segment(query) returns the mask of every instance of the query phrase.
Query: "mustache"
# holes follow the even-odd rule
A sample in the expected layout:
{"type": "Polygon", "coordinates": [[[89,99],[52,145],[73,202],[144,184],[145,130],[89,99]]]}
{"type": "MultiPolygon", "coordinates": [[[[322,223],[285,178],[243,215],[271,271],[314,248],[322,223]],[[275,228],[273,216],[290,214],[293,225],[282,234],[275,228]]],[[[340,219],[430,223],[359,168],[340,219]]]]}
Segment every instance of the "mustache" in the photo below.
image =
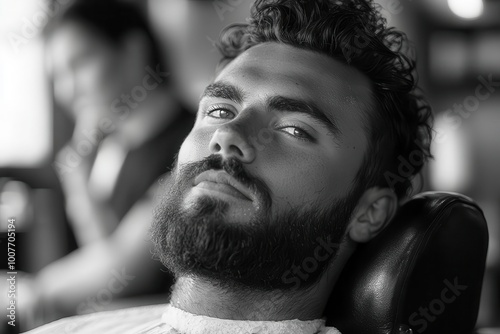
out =
{"type": "Polygon", "coordinates": [[[246,187],[259,198],[266,210],[270,209],[272,201],[271,196],[271,191],[265,182],[261,179],[253,175],[246,170],[242,162],[235,158],[223,159],[222,155],[212,154],[199,161],[187,163],[181,166],[177,165],[180,178],[186,181],[190,180],[202,173],[209,170],[223,170],[240,183],[246,187]]]}

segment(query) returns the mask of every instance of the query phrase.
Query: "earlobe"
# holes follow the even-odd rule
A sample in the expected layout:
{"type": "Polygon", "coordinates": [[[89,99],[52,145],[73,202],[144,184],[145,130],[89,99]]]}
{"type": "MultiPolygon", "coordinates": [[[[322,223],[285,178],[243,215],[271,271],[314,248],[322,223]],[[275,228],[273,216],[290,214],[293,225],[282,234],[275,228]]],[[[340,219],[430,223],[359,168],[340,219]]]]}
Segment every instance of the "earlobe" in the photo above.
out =
{"type": "Polygon", "coordinates": [[[350,224],[349,236],[353,241],[361,243],[366,242],[370,240],[383,230],[386,225],[391,221],[396,212],[397,206],[397,197],[389,188],[371,188],[365,192],[361,199],[354,216],[350,224]]]}

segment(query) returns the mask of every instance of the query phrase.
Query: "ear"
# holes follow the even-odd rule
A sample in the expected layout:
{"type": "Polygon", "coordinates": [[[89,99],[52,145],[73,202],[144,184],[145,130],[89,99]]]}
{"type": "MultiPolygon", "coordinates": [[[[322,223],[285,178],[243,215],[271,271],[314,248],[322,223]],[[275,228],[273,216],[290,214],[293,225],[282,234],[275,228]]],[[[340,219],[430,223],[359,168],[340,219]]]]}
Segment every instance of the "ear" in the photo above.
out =
{"type": "Polygon", "coordinates": [[[398,203],[397,197],[391,189],[374,187],[367,190],[363,195],[358,203],[348,227],[348,236],[354,241],[360,243],[369,241],[379,233],[391,221],[395,214],[397,209],[398,203]]]}

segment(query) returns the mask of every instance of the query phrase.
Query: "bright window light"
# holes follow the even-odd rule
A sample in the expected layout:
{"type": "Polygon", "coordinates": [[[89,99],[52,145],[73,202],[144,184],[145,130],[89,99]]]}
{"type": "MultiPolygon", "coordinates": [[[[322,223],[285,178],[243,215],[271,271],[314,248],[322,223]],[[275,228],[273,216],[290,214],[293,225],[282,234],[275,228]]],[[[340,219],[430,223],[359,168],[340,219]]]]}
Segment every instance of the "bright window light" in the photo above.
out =
{"type": "Polygon", "coordinates": [[[34,0],[18,1],[0,0],[0,65],[0,167],[32,167],[39,166],[48,158],[51,148],[51,138],[52,125],[48,86],[44,74],[43,44],[40,36],[41,30],[48,20],[49,16],[44,6],[45,2],[34,0]]]}
{"type": "Polygon", "coordinates": [[[473,19],[478,17],[482,14],[483,10],[483,0],[448,0],[449,7],[454,14],[462,18],[467,19],[473,19]]]}
{"type": "Polygon", "coordinates": [[[442,191],[448,191],[461,192],[469,185],[470,167],[467,162],[469,161],[465,139],[460,129],[455,122],[458,121],[462,123],[462,119],[452,121],[443,115],[437,117],[434,124],[434,129],[436,132],[432,145],[431,150],[435,158],[429,162],[431,186],[435,189],[442,191]]]}

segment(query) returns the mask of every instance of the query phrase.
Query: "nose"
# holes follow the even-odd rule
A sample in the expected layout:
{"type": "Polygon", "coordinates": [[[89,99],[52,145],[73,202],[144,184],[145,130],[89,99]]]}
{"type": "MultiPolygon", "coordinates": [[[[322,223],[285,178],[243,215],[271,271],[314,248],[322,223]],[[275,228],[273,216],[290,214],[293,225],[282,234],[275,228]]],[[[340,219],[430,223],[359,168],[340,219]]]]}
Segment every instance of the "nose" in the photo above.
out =
{"type": "Polygon", "coordinates": [[[244,163],[249,163],[253,162],[256,156],[255,149],[244,135],[239,127],[230,125],[226,125],[217,129],[213,135],[209,145],[210,151],[215,154],[220,154],[225,160],[232,157],[237,159],[244,163]]]}

